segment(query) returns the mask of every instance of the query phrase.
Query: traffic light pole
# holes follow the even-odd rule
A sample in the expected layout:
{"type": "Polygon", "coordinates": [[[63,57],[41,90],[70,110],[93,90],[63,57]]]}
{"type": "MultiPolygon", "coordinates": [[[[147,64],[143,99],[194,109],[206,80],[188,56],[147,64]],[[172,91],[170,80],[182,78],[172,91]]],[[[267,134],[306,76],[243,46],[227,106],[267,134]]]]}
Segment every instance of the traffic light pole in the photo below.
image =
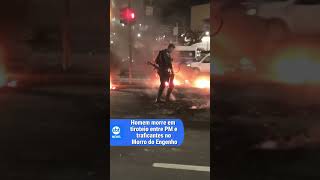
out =
{"type": "MultiPolygon", "coordinates": [[[[132,84],[132,67],[133,63],[132,52],[132,46],[133,42],[132,35],[132,23],[128,23],[128,42],[129,48],[128,46],[129,50],[129,84],[132,84]]],[[[131,0],[128,0],[128,8],[131,8],[131,0]]]]}

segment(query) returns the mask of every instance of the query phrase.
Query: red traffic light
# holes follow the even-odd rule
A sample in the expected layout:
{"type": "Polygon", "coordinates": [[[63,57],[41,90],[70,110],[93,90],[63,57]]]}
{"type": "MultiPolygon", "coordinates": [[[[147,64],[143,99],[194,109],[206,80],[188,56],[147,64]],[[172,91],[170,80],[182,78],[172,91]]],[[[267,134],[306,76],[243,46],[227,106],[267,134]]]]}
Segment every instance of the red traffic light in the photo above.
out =
{"type": "Polygon", "coordinates": [[[123,22],[127,23],[131,23],[135,21],[136,16],[134,10],[131,8],[122,8],[120,11],[120,20],[123,22]]]}

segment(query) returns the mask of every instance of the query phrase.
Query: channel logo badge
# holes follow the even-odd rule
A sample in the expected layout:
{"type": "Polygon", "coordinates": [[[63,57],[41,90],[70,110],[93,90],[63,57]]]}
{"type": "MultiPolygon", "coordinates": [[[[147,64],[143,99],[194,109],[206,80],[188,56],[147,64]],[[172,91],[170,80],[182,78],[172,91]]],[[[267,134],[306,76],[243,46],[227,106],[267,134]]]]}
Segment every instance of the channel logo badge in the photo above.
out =
{"type": "Polygon", "coordinates": [[[112,138],[116,139],[117,138],[121,138],[120,134],[121,130],[119,126],[113,126],[112,130],[113,136],[112,134],[112,138]]]}

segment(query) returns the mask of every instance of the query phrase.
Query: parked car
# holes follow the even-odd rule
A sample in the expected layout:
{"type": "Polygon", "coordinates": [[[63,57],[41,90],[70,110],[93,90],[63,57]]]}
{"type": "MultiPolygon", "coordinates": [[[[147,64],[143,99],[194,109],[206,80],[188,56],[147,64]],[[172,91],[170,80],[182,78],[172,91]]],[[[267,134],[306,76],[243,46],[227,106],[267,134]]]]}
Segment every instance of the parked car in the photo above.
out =
{"type": "Polygon", "coordinates": [[[175,61],[180,63],[185,64],[189,63],[193,61],[196,61],[200,56],[201,50],[200,52],[199,48],[191,46],[176,46],[175,50],[173,54],[173,57],[175,61]]]}
{"type": "Polygon", "coordinates": [[[211,58],[210,54],[207,54],[207,55],[203,57],[203,58],[198,61],[192,62],[186,66],[192,67],[191,68],[198,73],[210,73],[210,66],[211,58]]]}

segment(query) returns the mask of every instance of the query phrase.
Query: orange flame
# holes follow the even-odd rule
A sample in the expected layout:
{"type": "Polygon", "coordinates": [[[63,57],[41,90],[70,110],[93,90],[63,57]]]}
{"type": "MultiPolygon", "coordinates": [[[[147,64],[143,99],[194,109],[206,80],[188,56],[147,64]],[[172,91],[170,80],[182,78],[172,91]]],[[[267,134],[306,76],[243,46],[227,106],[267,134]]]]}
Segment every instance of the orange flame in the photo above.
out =
{"type": "Polygon", "coordinates": [[[205,88],[210,89],[210,80],[205,78],[199,78],[195,80],[194,85],[197,89],[198,88],[205,89],[205,88]]]}
{"type": "Polygon", "coordinates": [[[181,82],[179,81],[180,80],[174,79],[173,84],[177,86],[181,85],[181,82]]]}
{"type": "MultiPolygon", "coordinates": [[[[176,79],[174,79],[173,83],[175,86],[179,86],[182,85],[181,81],[180,81],[176,79]]],[[[165,85],[168,86],[169,86],[169,82],[166,82],[165,85]]]]}
{"type": "Polygon", "coordinates": [[[116,86],[112,84],[111,78],[110,80],[110,90],[115,90],[116,88],[116,86]]]}

